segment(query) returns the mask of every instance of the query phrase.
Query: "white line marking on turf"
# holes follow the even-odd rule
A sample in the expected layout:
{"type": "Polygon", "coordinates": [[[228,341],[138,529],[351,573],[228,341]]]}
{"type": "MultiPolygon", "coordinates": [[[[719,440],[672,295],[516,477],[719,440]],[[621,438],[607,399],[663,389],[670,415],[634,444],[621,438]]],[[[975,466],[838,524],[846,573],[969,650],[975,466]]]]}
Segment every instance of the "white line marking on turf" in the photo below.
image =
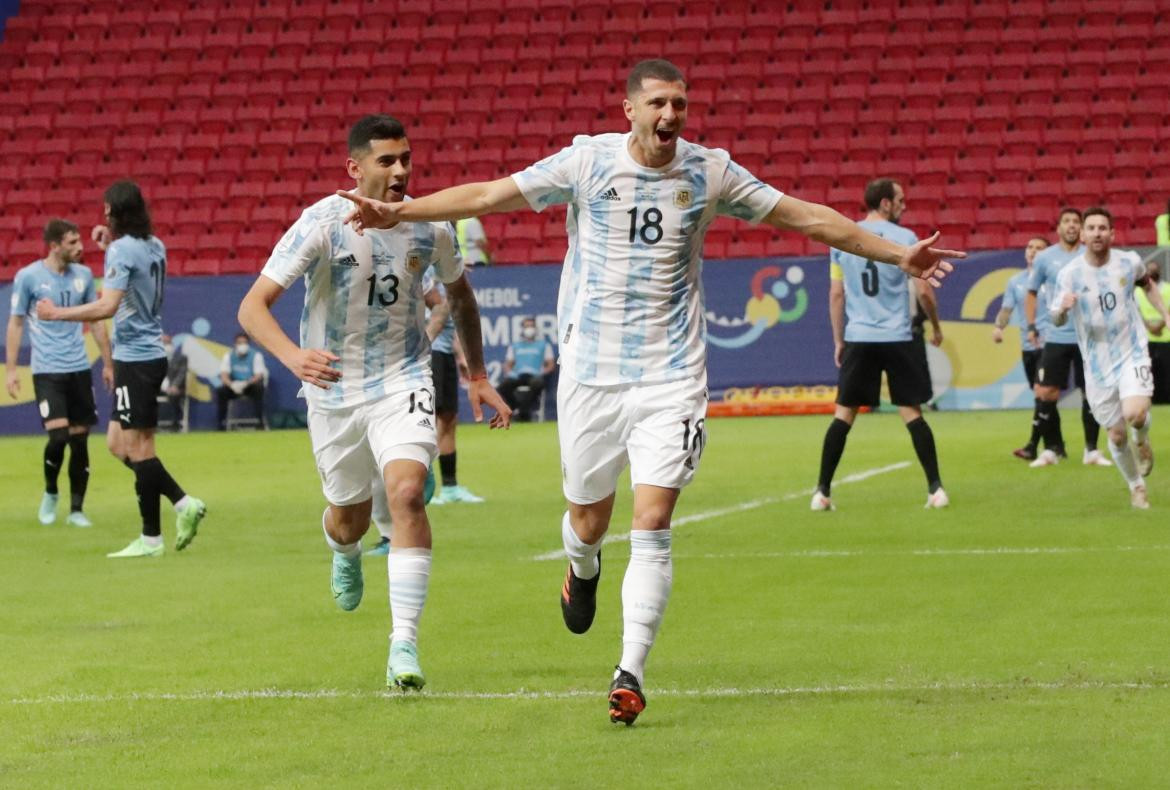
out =
{"type": "Polygon", "coordinates": [[[838,550],[824,549],[798,550],[786,552],[712,553],[700,554],[674,554],[675,559],[741,559],[764,558],[840,558],[874,556],[986,556],[1013,555],[1050,555],[1147,551],[1170,551],[1170,545],[1144,545],[1140,546],[1067,547],[981,547],[949,549],[933,548],[898,550],[838,550]]]}
{"type": "MultiPolygon", "coordinates": [[[[727,515],[755,509],[767,505],[811,496],[814,490],[810,488],[774,497],[767,497],[749,501],[735,505],[701,512],[677,518],[672,523],[673,527],[705,521],[727,515]]],[[[846,476],[834,482],[835,486],[863,481],[875,476],[910,467],[911,463],[905,461],[889,465],[866,470],[846,476]]],[[[563,549],[553,551],[533,556],[533,561],[546,561],[563,559],[565,555],[563,549]]],[[[629,532],[607,535],[603,540],[603,545],[618,542],[629,541],[629,532]]]]}
{"type": "MultiPolygon", "coordinates": [[[[543,691],[522,689],[502,692],[451,691],[407,693],[389,690],[344,691],[340,690],[244,689],[173,693],[153,692],[118,694],[67,694],[7,699],[0,702],[5,705],[36,706],[55,704],[119,703],[130,702],[184,702],[272,700],[390,699],[419,697],[442,700],[558,700],[599,697],[604,693],[596,690],[543,691]]],[[[1004,682],[984,681],[965,681],[910,684],[890,683],[779,687],[682,689],[678,688],[651,689],[651,696],[685,698],[745,698],[906,693],[1004,691],[1058,691],[1113,690],[1157,691],[1170,690],[1170,680],[1131,681],[1079,680],[1042,682],[1021,680],[1004,682]]]]}

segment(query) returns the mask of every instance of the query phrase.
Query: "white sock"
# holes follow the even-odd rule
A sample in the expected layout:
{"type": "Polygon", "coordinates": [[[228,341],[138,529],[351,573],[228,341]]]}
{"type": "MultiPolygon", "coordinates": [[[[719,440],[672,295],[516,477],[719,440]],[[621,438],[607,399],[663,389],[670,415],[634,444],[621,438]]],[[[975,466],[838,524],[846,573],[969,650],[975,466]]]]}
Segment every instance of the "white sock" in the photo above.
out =
{"type": "Polygon", "coordinates": [[[580,539],[571,526],[568,511],[562,518],[562,538],[565,552],[569,559],[575,576],[580,579],[585,580],[594,578],[599,572],[598,554],[602,544],[601,540],[594,544],[587,544],[580,539]]]}
{"type": "Polygon", "coordinates": [[[163,540],[161,535],[154,536],[150,536],[143,534],[141,537],[146,546],[155,547],[162,545],[163,540]]]}
{"type": "Polygon", "coordinates": [[[352,559],[354,557],[360,555],[360,541],[349,544],[343,544],[339,543],[332,538],[325,529],[325,526],[329,511],[327,507],[322,516],[322,526],[326,541],[330,548],[335,552],[352,559]]]}
{"type": "Polygon", "coordinates": [[[432,555],[432,550],[423,548],[398,548],[391,546],[388,561],[389,596],[392,621],[391,642],[405,641],[417,644],[417,631],[427,594],[432,555]]]}
{"type": "Polygon", "coordinates": [[[1152,420],[1152,413],[1147,413],[1144,423],[1140,428],[1136,427],[1133,429],[1134,435],[1138,443],[1144,443],[1147,441],[1152,420]]]}
{"type": "Polygon", "coordinates": [[[655,531],[635,530],[630,533],[631,556],[622,587],[623,615],[623,652],[619,666],[636,677],[640,685],[643,680],[645,661],[663,617],[672,585],[671,533],[669,529],[655,531]]]}
{"type": "Polygon", "coordinates": [[[386,493],[384,485],[378,485],[373,492],[371,518],[381,536],[387,539],[391,539],[392,522],[386,493]]]}
{"type": "Polygon", "coordinates": [[[1114,462],[1131,490],[1145,483],[1138,471],[1136,461],[1127,444],[1118,446],[1110,439],[1108,443],[1114,462]]]}
{"type": "Polygon", "coordinates": [[[189,495],[184,495],[181,499],[173,503],[173,508],[177,511],[182,511],[187,505],[189,501],[189,495]]]}

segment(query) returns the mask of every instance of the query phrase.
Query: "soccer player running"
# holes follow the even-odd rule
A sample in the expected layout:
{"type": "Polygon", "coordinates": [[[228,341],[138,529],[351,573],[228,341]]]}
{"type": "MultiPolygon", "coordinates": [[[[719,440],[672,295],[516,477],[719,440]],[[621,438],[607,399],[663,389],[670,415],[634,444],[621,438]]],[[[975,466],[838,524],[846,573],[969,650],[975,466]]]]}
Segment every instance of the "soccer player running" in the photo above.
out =
{"type": "Polygon", "coordinates": [[[108,225],[95,227],[92,236],[106,255],[102,296],[87,305],[61,307],[44,298],[35,306],[39,319],[94,322],[114,316],[113,353],[114,406],[107,434],[107,448],[133,471],[143,532],[122,550],[106,555],[112,558],[161,557],[164,552],[160,523],[160,495],[166,495],[176,510],[176,549],[182,551],[194,538],[207,509],[203,501],[186,494],[157,456],[154,439],[158,420],[158,394],[169,365],[162,339],[161,311],[166,277],[166,252],[163,243],[154,235],[147,205],[136,183],[118,180],[104,193],[104,210],[108,225]]]}
{"type": "MultiPolygon", "coordinates": [[[[1021,330],[1021,355],[1026,379],[1029,387],[1035,394],[1036,374],[1041,354],[1041,346],[1034,342],[1033,338],[1027,330],[1028,322],[1024,306],[1034,260],[1037,254],[1048,247],[1047,240],[1037,237],[1029,240],[1024,250],[1026,268],[1013,276],[1008,282],[1002,298],[1001,308],[995,319],[992,338],[995,343],[1002,343],[1004,330],[1015,313],[1021,330]]],[[[1034,412],[1032,422],[1032,431],[1028,441],[1024,446],[1013,451],[1015,457],[1030,461],[1036,458],[1038,444],[1041,439],[1040,420],[1041,401],[1037,395],[1034,399],[1034,412]]],[[[1037,335],[1042,339],[1047,332],[1048,320],[1047,311],[1042,311],[1036,315],[1037,335]]]]}
{"type": "MultiPolygon", "coordinates": [[[[1067,457],[1057,405],[1061,389],[1067,386],[1071,367],[1075,386],[1085,393],[1084,363],[1072,326],[1053,327],[1041,338],[1037,314],[1056,305],[1051,297],[1059,273],[1070,261],[1084,253],[1085,247],[1081,243],[1082,215],[1078,209],[1067,207],[1061,209],[1057,225],[1058,243],[1038,253],[1033,263],[1025,304],[1029,343],[1043,345],[1035,395],[1039,398],[1038,421],[1046,449],[1029,464],[1033,467],[1052,465],[1067,457]],[[1045,287],[1049,302],[1038,307],[1038,295],[1045,287]]],[[[1097,449],[1100,427],[1094,418],[1086,395],[1082,405],[1082,421],[1085,443],[1082,459],[1084,465],[1111,466],[1110,462],[1097,449]]]]}
{"type": "Polygon", "coordinates": [[[1068,263],[1058,275],[1050,310],[1054,326],[1062,327],[1071,315],[1076,338],[1086,366],[1086,396],[1095,419],[1107,429],[1110,452],[1129,488],[1133,508],[1148,509],[1149,505],[1144,479],[1153,468],[1153,452],[1149,437],[1153,383],[1145,329],[1134,294],[1140,285],[1164,322],[1170,323],[1170,314],[1155,283],[1150,280],[1146,266],[1135,253],[1110,249],[1114,236],[1112,216],[1105,208],[1095,207],[1084,211],[1082,237],[1087,249],[1068,263]],[[1133,434],[1136,459],[1127,444],[1130,430],[1133,434]]]}
{"type": "MultiPolygon", "coordinates": [[[[45,227],[43,237],[48,246],[48,255],[19,270],[15,277],[6,340],[6,389],[15,400],[20,390],[17,361],[26,316],[28,316],[34,394],[48,439],[43,455],[45,489],[37,516],[42,525],[54,524],[59,497],[58,480],[67,446],[69,450],[70,511],[66,523],[76,527],[92,527],[92,523],[82,510],[89,477],[88,437],[91,426],[98,423],[90,368],[81,324],[39,320],[32,312],[37,299],[46,298],[59,307],[90,303],[97,299],[91,269],[79,263],[84,248],[76,225],[63,219],[51,219],[45,227]]],[[[102,377],[108,389],[112,385],[113,369],[109,340],[103,323],[94,320],[89,326],[103,359],[102,377]]]]}
{"type": "MultiPolygon", "coordinates": [[[[483,361],[479,312],[449,223],[401,224],[359,236],[346,220],[353,206],[341,197],[329,196],[308,207],[281,240],[239,308],[239,324],[305,384],[309,433],[327,504],[321,520],[326,540],[332,551],[331,589],[337,605],[348,612],[359,606],[364,588],[359,542],[370,526],[372,485],[384,485],[393,526],[387,562],[392,626],[386,685],[420,689],[426,681],[418,660],[417,631],[427,594],[432,556],[431,530],[424,507],[424,485],[437,448],[430,347],[424,325],[424,275],[431,267],[448,288],[451,309],[466,352],[470,375],[469,398],[476,420],[481,422],[483,402],[497,410],[490,427],[508,427],[510,410],[488,382],[483,361]],[[272,315],[271,306],[302,275],[307,283],[299,346],[288,337],[272,315]]],[[[409,141],[401,122],[384,114],[361,118],[349,132],[346,169],[356,184],[356,194],[397,203],[405,200],[413,163],[409,141]]]]}
{"type": "MultiPolygon", "coordinates": [[[[848,434],[861,406],[878,406],[883,370],[888,378],[891,399],[905,423],[928,484],[927,508],[945,508],[950,502],[940,480],[934,435],[923,417],[921,405],[930,398],[931,385],[927,372],[917,359],[911,336],[911,319],[906,273],[891,267],[877,267],[871,256],[834,249],[831,254],[830,314],[835,346],[834,360],[840,370],[834,418],[824,437],[819,477],[810,505],[813,511],[832,511],[831,482],[843,452],[848,434]]],[[[878,236],[911,247],[919,243],[914,233],[898,224],[905,209],[905,193],[900,183],[884,177],[868,183],[864,197],[868,213],[858,225],[878,236]]],[[[942,342],[934,294],[927,282],[914,280],[914,287],[934,330],[930,342],[937,347],[942,342]]]]}
{"type": "Polygon", "coordinates": [[[569,563],[560,597],[564,622],[573,633],[584,633],[594,620],[602,540],[609,526],[619,473],[629,463],[634,493],[631,556],[623,584],[623,652],[609,691],[610,719],[630,724],[644,708],[644,664],[664,614],[672,583],[670,521],[681,489],[693,479],[705,441],[706,367],[700,257],[706,228],[719,214],[796,230],[821,242],[899,266],[919,276],[940,278],[952,267],[941,259],[962,254],[930,248],[936,236],[909,247],[875,236],[829,208],[782,195],[731,161],[727,153],[681,140],[687,116],[687,87],[682,72],[666,60],[637,63],[628,77],[623,105],[630,132],[576,137],[571,146],[510,177],[453,187],[409,203],[388,203],[347,194],[357,207],[352,217],[365,229],[402,221],[430,221],[567,204],[569,244],[560,286],[558,312],[562,377],[558,395],[559,432],[564,492],[569,504],[560,526],[569,563]]]}

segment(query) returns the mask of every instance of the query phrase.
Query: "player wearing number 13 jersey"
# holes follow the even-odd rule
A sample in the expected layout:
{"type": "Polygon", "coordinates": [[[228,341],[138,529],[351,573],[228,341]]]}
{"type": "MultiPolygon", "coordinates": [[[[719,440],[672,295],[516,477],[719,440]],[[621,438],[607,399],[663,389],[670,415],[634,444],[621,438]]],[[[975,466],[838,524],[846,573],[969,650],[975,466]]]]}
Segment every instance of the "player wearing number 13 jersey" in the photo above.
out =
{"type": "Polygon", "coordinates": [[[1153,381],[1145,329],[1134,294],[1136,287],[1143,287],[1152,305],[1166,321],[1170,318],[1156,285],[1147,276],[1146,265],[1136,253],[1112,250],[1113,230],[1111,214],[1103,208],[1090,208],[1084,212],[1081,237],[1087,248],[1060,270],[1050,308],[1055,327],[1066,325],[1070,314],[1085,370],[1086,396],[1096,422],[1107,428],[1110,451],[1131,492],[1131,504],[1142,509],[1149,507],[1144,479],[1153,466],[1153,453],[1149,438],[1153,381]],[[1131,428],[1135,439],[1136,460],[1127,443],[1131,428]]]}
{"type": "Polygon", "coordinates": [[[495,212],[568,205],[567,229],[569,238],[558,302],[562,378],[557,398],[564,494],[570,503],[560,525],[569,562],[559,599],[566,626],[576,634],[586,631],[594,619],[602,537],[608,530],[619,473],[628,463],[635,495],[630,559],[623,584],[623,652],[609,689],[610,720],[631,724],[644,707],[644,664],[665,610],[672,583],[670,520],[681,489],[693,478],[705,440],[706,368],[701,263],[703,242],[708,225],[719,215],[800,231],[813,238],[929,277],[948,253],[922,244],[910,247],[874,236],[829,208],[782,195],[734,163],[727,153],[681,140],[687,114],[687,86],[682,72],[666,60],[649,60],[636,65],[627,79],[623,108],[630,125],[629,133],[575,138],[571,146],[506,179],[454,187],[409,203],[391,203],[344,194],[357,205],[355,217],[367,229],[395,222],[449,220],[495,212]]]}
{"type": "MultiPolygon", "coordinates": [[[[393,524],[388,569],[392,629],[386,684],[404,688],[421,688],[425,681],[417,656],[418,626],[426,598],[431,564],[431,531],[422,500],[427,472],[437,452],[435,403],[430,364],[431,352],[424,325],[424,274],[431,269],[446,285],[453,317],[464,347],[471,381],[468,396],[478,422],[482,401],[498,409],[491,427],[507,427],[510,411],[485,378],[478,308],[463,269],[450,223],[403,224],[359,234],[347,221],[349,202],[332,195],[309,207],[284,235],[239,309],[240,324],[304,383],[310,439],[327,502],[321,523],[332,554],[331,590],[336,603],[346,612],[358,607],[363,593],[360,541],[370,525],[372,481],[383,481],[393,524]],[[271,314],[271,305],[301,276],[307,286],[298,345],[288,338],[271,314]]],[[[395,201],[405,200],[413,158],[403,124],[387,115],[373,115],[361,119],[350,130],[346,166],[359,194],[395,201]]]]}

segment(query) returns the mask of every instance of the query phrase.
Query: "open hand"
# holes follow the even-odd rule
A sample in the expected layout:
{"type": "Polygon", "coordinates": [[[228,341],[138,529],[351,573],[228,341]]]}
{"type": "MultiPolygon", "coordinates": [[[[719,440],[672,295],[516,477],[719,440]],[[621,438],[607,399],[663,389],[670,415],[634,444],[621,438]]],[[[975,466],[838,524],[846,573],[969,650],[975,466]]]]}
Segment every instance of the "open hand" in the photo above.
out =
{"type": "Polygon", "coordinates": [[[470,382],[468,390],[468,397],[472,410],[474,418],[477,423],[483,421],[482,403],[494,408],[496,412],[489,422],[489,426],[493,429],[500,428],[507,429],[510,425],[512,410],[498,393],[485,378],[473,378],[470,382]]]}
{"type": "Polygon", "coordinates": [[[282,360],[283,364],[300,380],[322,389],[328,389],[331,382],[339,381],[342,373],[331,365],[339,361],[339,357],[327,351],[318,349],[298,349],[291,356],[290,360],[282,360]]]}
{"type": "Polygon", "coordinates": [[[937,230],[933,235],[920,241],[908,248],[906,255],[898,263],[899,268],[912,276],[925,280],[934,287],[939,287],[946,274],[953,270],[953,265],[945,258],[954,258],[961,259],[966,257],[966,253],[962,251],[939,249],[930,246],[939,239],[940,234],[937,230]]]}
{"type": "Polygon", "coordinates": [[[355,210],[345,218],[346,223],[350,224],[360,236],[365,228],[377,229],[383,229],[391,227],[400,221],[398,214],[400,203],[392,203],[375,200],[349,191],[339,190],[334,194],[349,200],[355,204],[355,210]]]}
{"type": "Polygon", "coordinates": [[[16,400],[20,389],[20,381],[17,369],[13,366],[8,366],[6,377],[6,389],[11,399],[16,400]]]}

